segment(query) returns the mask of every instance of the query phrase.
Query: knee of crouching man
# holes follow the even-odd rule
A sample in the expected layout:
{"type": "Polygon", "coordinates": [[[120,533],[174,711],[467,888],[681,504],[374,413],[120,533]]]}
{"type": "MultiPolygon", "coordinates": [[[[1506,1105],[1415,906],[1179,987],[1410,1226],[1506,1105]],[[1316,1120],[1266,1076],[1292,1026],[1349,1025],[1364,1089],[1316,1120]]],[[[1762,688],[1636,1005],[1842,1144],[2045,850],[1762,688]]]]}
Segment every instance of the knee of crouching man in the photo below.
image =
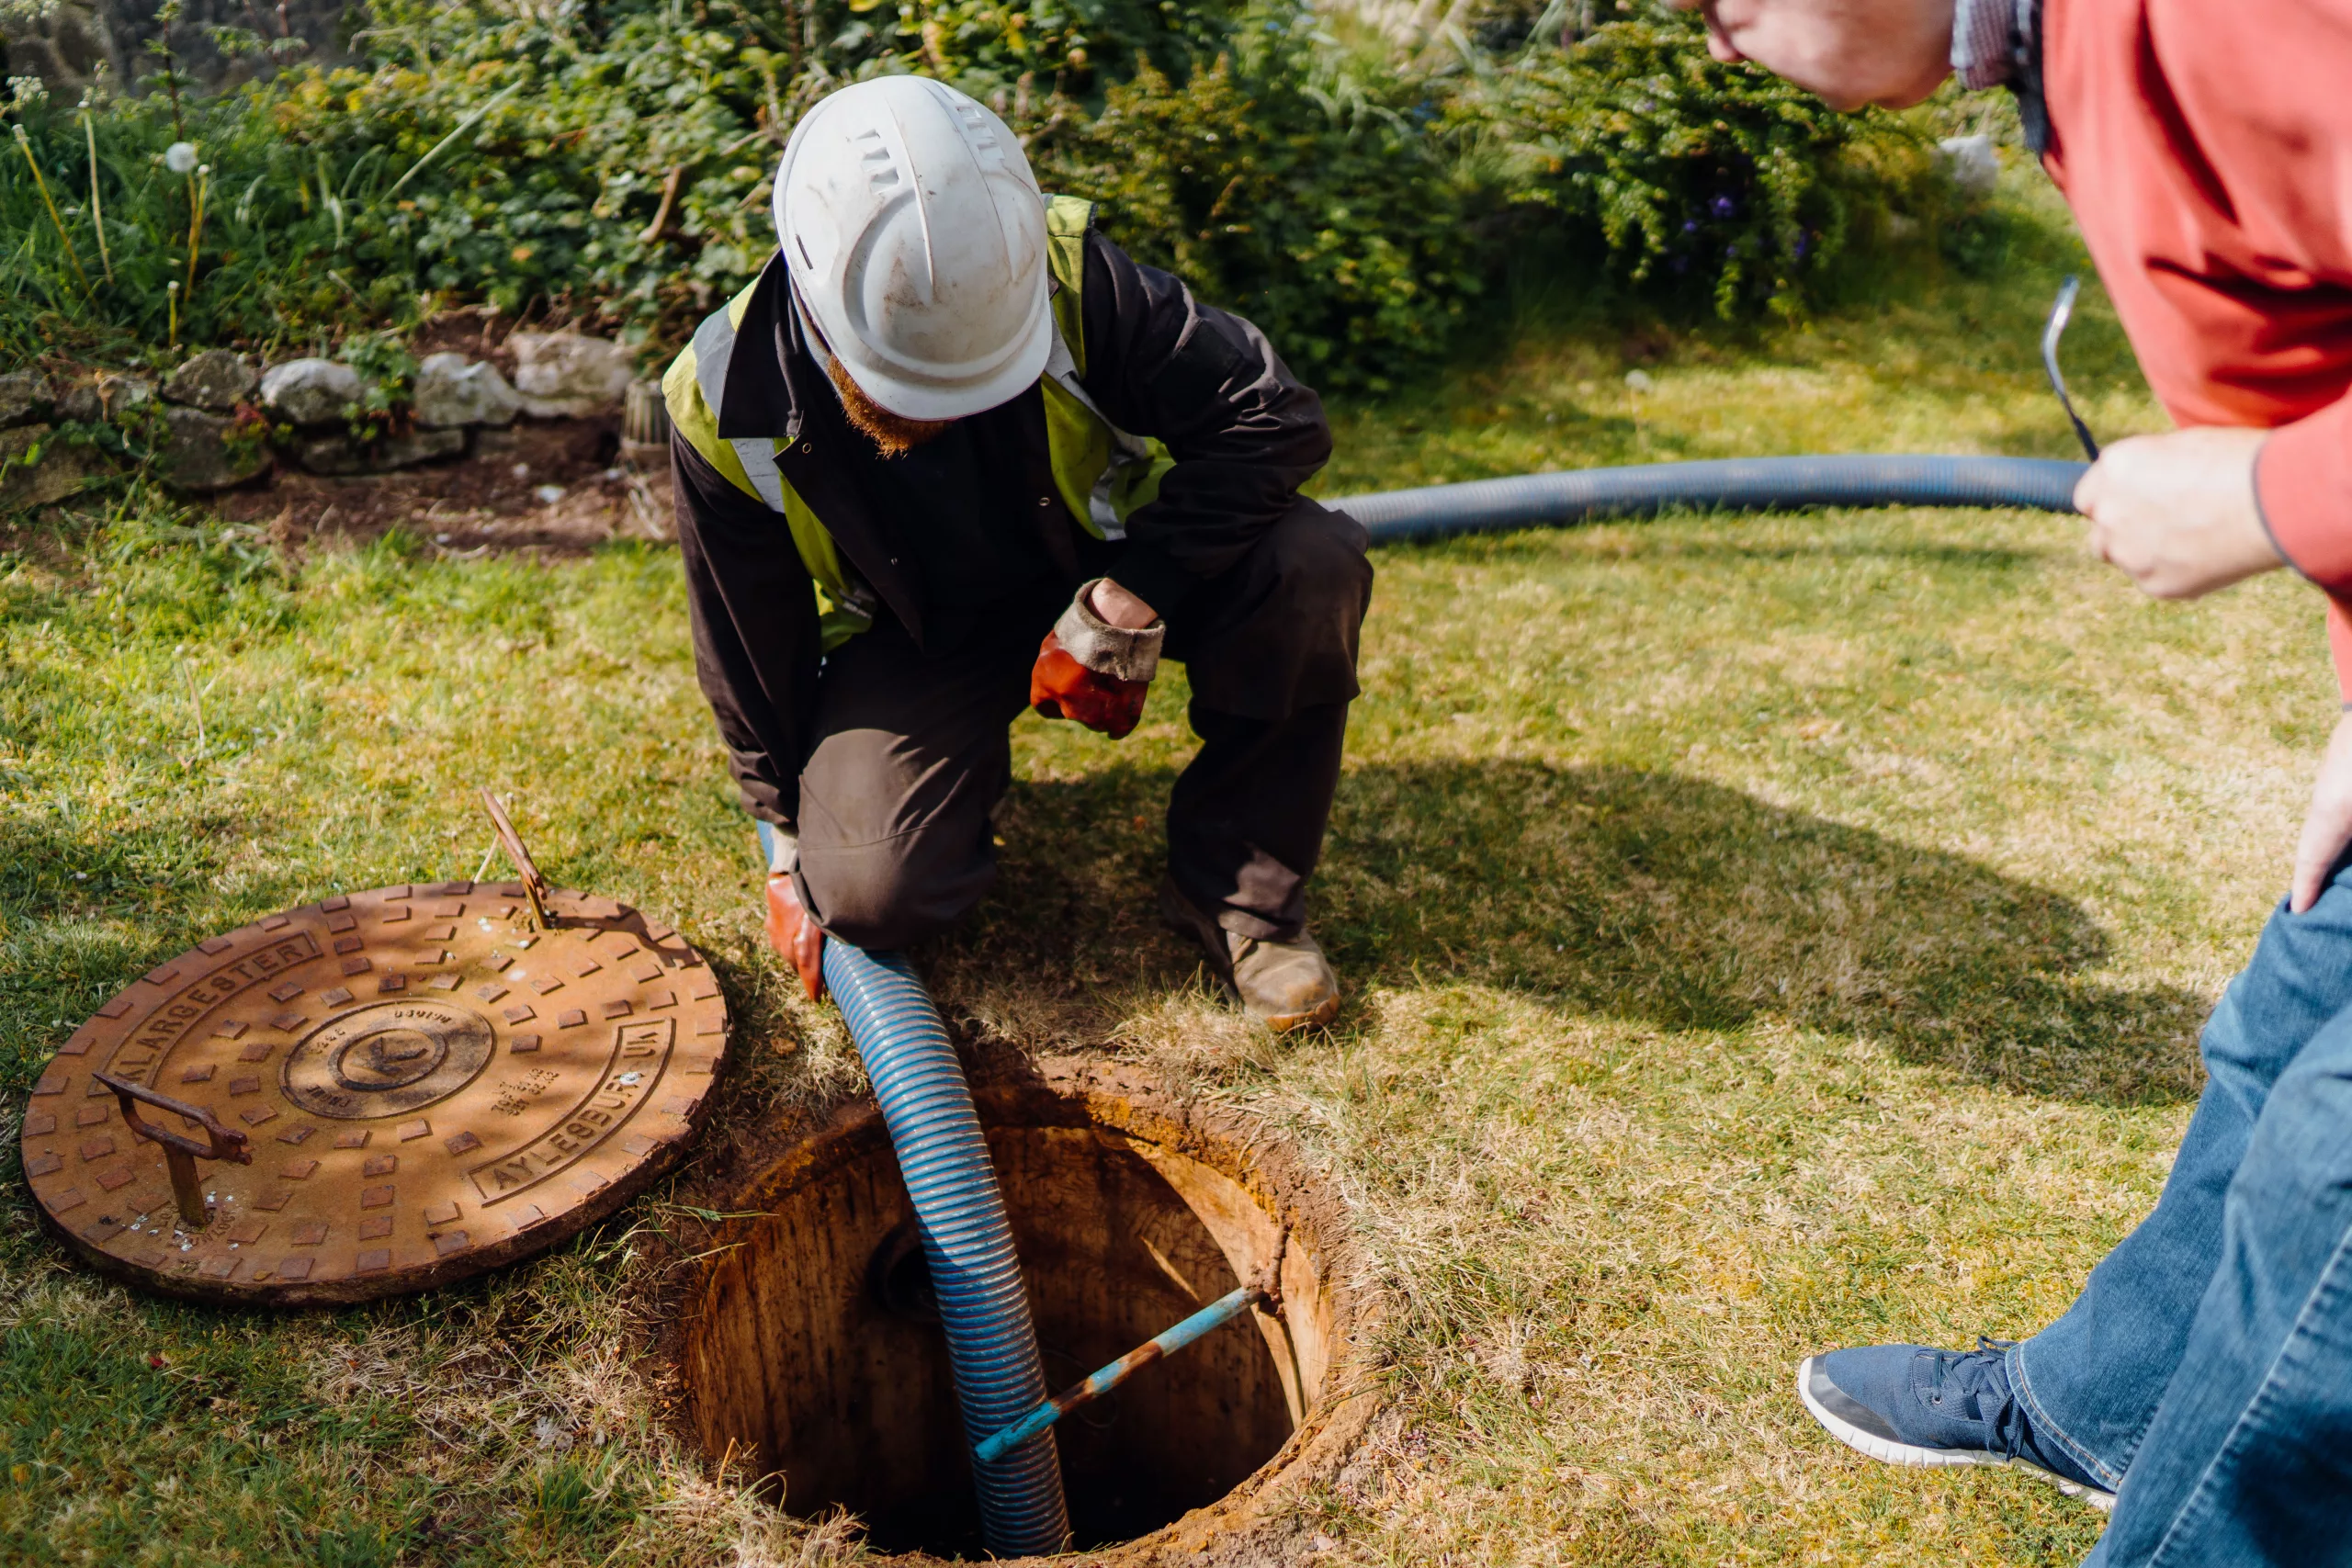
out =
{"type": "Polygon", "coordinates": [[[900,950],[949,931],[969,912],[994,877],[991,864],[977,874],[943,875],[937,867],[912,863],[897,842],[839,849],[813,848],[804,840],[798,872],[808,907],[819,925],[831,937],[869,952],[900,950]]]}
{"type": "Polygon", "coordinates": [[[1351,516],[1302,498],[1278,532],[1276,559],[1283,598],[1300,608],[1342,610],[1361,616],[1367,605],[1374,572],[1369,555],[1369,536],[1361,524],[1351,516]]]}

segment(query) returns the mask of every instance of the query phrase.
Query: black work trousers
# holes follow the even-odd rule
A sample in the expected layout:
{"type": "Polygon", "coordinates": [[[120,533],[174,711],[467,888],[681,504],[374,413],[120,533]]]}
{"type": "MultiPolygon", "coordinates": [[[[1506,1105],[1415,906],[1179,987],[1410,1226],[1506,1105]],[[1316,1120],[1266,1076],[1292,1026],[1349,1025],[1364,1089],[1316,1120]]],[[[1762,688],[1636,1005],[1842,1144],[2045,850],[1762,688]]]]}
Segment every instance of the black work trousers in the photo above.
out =
{"type": "MultiPolygon", "coordinates": [[[[1169,872],[1179,889],[1231,931],[1261,939],[1293,936],[1305,923],[1305,886],[1318,858],[1340,771],[1348,705],[1356,694],[1355,660],[1373,580],[1363,529],[1351,518],[1302,499],[1235,566],[1167,609],[1167,657],[1184,662],[1193,692],[1188,718],[1203,747],[1174,784],[1168,811],[1169,872]]],[[[800,773],[798,894],[819,924],[836,937],[869,950],[896,949],[950,929],[977,906],[996,874],[991,812],[1011,782],[1010,724],[1027,705],[1031,665],[1069,597],[1058,586],[993,605],[979,630],[945,655],[926,655],[889,616],[827,656],[818,683],[813,745],[800,773]]],[[[1115,579],[1119,545],[1090,545],[1086,565],[1115,579]]]]}

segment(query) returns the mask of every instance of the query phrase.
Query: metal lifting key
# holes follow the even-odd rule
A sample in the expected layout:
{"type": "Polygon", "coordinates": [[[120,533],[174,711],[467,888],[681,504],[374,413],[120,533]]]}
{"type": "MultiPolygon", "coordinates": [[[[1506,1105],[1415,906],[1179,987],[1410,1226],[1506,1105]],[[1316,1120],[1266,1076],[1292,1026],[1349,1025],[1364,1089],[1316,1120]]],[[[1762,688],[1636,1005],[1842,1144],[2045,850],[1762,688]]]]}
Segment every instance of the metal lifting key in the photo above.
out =
{"type": "Polygon", "coordinates": [[[207,1109],[161,1094],[144,1085],[98,1070],[91,1077],[116,1093],[123,1117],[135,1136],[162,1145],[180,1217],[189,1228],[201,1229],[209,1223],[209,1213],[196,1165],[198,1157],[249,1165],[254,1161],[247,1133],[226,1127],[207,1109]],[[203,1144],[145,1121],[137,1112],[136,1104],[142,1101],[200,1127],[208,1138],[203,1144]]]}
{"type": "Polygon", "coordinates": [[[497,797],[486,786],[480,791],[500,840],[517,871],[533,913],[536,928],[543,932],[553,929],[553,922],[545,905],[551,891],[550,885],[536,865],[497,797]]]}

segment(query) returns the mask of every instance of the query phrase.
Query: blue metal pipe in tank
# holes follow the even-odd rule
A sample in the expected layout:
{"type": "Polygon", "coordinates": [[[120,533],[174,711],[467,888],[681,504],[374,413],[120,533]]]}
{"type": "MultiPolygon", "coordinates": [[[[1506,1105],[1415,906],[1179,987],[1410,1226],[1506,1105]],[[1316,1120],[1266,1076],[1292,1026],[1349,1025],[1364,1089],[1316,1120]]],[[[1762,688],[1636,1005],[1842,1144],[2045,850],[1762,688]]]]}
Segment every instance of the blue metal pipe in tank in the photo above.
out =
{"type": "Polygon", "coordinates": [[[1107,1393],[1142,1368],[1181,1349],[1238,1316],[1267,1296],[1259,1287],[1243,1285],[1051,1398],[1041,1402],[1018,1421],[991,1435],[974,1448],[977,1460],[990,1462],[1046,1430],[1069,1412],[1107,1393]]]}

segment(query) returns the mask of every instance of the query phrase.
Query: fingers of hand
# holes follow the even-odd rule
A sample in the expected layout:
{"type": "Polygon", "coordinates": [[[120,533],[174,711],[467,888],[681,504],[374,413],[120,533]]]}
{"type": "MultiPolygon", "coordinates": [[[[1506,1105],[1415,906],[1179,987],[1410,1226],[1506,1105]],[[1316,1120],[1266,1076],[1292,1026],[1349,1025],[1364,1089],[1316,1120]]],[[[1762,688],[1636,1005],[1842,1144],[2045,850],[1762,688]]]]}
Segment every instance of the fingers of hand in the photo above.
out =
{"type": "MultiPolygon", "coordinates": [[[[1090,672],[1071,655],[1065,650],[1057,637],[1049,634],[1041,645],[1039,655],[1033,666],[1030,688],[1030,704],[1045,713],[1054,700],[1074,689],[1090,672]]],[[[1057,713],[1048,713],[1046,716],[1060,716],[1057,713]]]]}
{"type": "Polygon", "coordinates": [[[2325,887],[2327,876],[2352,840],[2352,713],[2340,719],[2324,754],[2299,840],[2290,905],[2297,913],[2309,909],[2325,887]]]}
{"type": "Polygon", "coordinates": [[[2085,542],[2086,549],[2095,559],[2112,563],[2110,531],[2094,519],[2086,532],[2085,542]]]}
{"type": "Polygon", "coordinates": [[[1088,682],[1057,699],[1064,714],[1080,724],[1115,739],[1124,738],[1138,724],[1148,692],[1147,683],[1122,681],[1089,672],[1088,682]]]}
{"type": "Polygon", "coordinates": [[[2086,516],[2095,516],[2099,503],[2108,491],[2108,458],[2104,457],[2092,464],[2079,479],[2073,492],[2073,501],[2076,511],[2086,516]]]}
{"type": "Polygon", "coordinates": [[[2307,822],[2298,852],[2291,884],[2290,904],[2294,913],[2305,912],[2316,903],[2326,884],[2328,874],[2348,841],[2352,843],[2352,820],[2331,828],[2317,821],[2315,810],[2314,820],[2307,822]]]}
{"type": "Polygon", "coordinates": [[[2189,597],[2209,592],[2283,563],[2261,517],[2255,491],[2255,466],[2266,432],[2250,429],[2199,428],[2120,441],[2109,447],[2076,484],[2075,504],[2088,521],[2086,541],[2094,555],[2126,570],[2144,591],[2159,597],[2189,597]]]}
{"type": "Polygon", "coordinates": [[[1138,723],[1148,694],[1148,682],[1125,681],[1090,670],[1062,648],[1057,637],[1048,635],[1032,669],[1030,703],[1042,716],[1051,718],[1066,717],[1116,739],[1125,737],[1138,723]]]}

